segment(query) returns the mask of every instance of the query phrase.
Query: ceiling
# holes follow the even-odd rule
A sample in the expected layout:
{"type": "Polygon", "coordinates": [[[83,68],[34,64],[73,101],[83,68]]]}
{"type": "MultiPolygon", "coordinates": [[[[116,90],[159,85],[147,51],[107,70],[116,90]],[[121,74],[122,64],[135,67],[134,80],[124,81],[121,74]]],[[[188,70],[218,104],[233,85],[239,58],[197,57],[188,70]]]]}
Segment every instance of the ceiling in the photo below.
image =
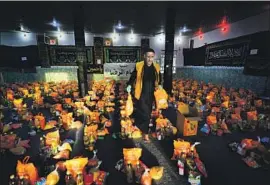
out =
{"type": "MultiPolygon", "coordinates": [[[[85,17],[85,30],[94,33],[107,33],[113,31],[113,25],[117,24],[120,19],[122,24],[128,27],[122,32],[130,32],[130,28],[134,29],[134,33],[147,34],[155,34],[160,32],[165,25],[166,10],[169,5],[176,9],[176,22],[175,27],[177,32],[184,25],[193,30],[188,34],[193,34],[201,26],[204,32],[214,29],[225,14],[231,23],[270,9],[270,3],[266,1],[233,2],[227,1],[207,2],[199,1],[195,2],[191,1],[168,2],[164,1],[153,1],[145,2],[141,1],[127,2],[120,1],[116,2],[104,2],[84,1],[79,3],[83,4],[85,17]]],[[[56,31],[57,29],[47,23],[52,22],[54,17],[61,25],[61,30],[69,32],[73,31],[73,13],[74,2],[66,1],[62,1],[55,2],[51,1],[43,2],[0,2],[0,30],[4,30],[9,31],[19,29],[20,22],[32,32],[45,32],[56,31]]]]}

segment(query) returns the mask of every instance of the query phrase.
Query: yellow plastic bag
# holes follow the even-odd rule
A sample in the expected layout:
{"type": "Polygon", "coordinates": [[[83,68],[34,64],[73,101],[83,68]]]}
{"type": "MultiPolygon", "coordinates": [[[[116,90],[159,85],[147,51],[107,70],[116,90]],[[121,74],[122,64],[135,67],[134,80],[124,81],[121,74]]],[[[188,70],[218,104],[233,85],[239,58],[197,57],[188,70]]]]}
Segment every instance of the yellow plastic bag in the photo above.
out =
{"type": "Polygon", "coordinates": [[[168,108],[168,104],[167,99],[168,101],[168,95],[164,89],[159,89],[155,91],[154,94],[156,101],[157,110],[158,109],[164,109],[168,108]]]}
{"type": "Polygon", "coordinates": [[[131,95],[129,92],[128,97],[126,104],[125,110],[126,116],[130,116],[133,112],[133,104],[131,95]]]}
{"type": "Polygon", "coordinates": [[[84,168],[88,162],[88,158],[85,158],[79,157],[77,158],[73,158],[75,159],[68,160],[64,163],[66,167],[67,171],[70,171],[74,179],[75,177],[76,179],[76,174],[80,172],[82,173],[82,172],[84,168]]]}
{"type": "Polygon", "coordinates": [[[50,146],[54,143],[55,144],[59,144],[60,142],[60,137],[59,130],[55,130],[57,131],[50,132],[46,134],[46,146],[50,146]]]}
{"type": "Polygon", "coordinates": [[[58,174],[57,169],[56,169],[53,171],[47,176],[46,181],[46,185],[56,185],[59,181],[60,177],[59,176],[59,172],[58,174]]]}
{"type": "Polygon", "coordinates": [[[163,172],[164,168],[163,167],[155,166],[156,167],[152,167],[150,170],[150,176],[153,178],[151,179],[157,180],[161,179],[163,175],[163,172]]]}
{"type": "Polygon", "coordinates": [[[14,99],[13,101],[14,107],[18,109],[22,107],[23,106],[22,102],[23,104],[23,99],[21,98],[17,99],[14,99]]]}

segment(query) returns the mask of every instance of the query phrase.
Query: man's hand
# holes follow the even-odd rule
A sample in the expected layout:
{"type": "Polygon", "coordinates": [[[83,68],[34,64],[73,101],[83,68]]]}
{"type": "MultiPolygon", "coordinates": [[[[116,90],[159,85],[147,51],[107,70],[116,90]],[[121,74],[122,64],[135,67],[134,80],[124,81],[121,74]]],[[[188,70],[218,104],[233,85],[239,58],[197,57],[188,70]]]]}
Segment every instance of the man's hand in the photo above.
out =
{"type": "Polygon", "coordinates": [[[163,89],[162,85],[160,85],[158,86],[160,90],[163,89]]]}
{"type": "Polygon", "coordinates": [[[128,85],[126,89],[129,94],[131,91],[131,85],[128,85]]]}

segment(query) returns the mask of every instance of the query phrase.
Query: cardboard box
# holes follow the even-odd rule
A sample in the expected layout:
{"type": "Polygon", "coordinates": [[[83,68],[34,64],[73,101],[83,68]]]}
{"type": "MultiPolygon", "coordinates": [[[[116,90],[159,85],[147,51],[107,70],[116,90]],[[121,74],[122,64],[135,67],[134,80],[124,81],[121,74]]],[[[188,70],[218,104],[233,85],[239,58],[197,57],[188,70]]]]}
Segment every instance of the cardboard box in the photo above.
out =
{"type": "Polygon", "coordinates": [[[196,108],[190,107],[189,108],[189,113],[190,114],[186,115],[181,114],[177,109],[177,121],[176,126],[179,132],[184,136],[192,136],[197,135],[198,125],[198,123],[201,119],[198,112],[196,108]]]}

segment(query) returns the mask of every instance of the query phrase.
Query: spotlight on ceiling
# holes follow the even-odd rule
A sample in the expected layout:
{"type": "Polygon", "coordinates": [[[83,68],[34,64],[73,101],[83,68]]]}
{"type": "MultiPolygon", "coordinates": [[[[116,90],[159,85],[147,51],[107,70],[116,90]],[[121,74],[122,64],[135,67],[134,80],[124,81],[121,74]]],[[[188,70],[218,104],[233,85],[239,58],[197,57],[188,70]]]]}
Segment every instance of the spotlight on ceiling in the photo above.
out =
{"type": "Polygon", "coordinates": [[[53,20],[51,22],[45,23],[54,27],[60,27],[60,23],[57,21],[56,20],[54,17],[53,20]]]}
{"type": "Polygon", "coordinates": [[[133,40],[134,40],[134,33],[132,29],[131,28],[130,39],[133,40]]]}
{"type": "Polygon", "coordinates": [[[57,27],[57,23],[54,17],[52,24],[54,27],[57,27]]]}
{"type": "Polygon", "coordinates": [[[180,31],[183,33],[190,31],[192,30],[190,29],[188,29],[185,25],[180,31]]]}
{"type": "Polygon", "coordinates": [[[20,30],[23,31],[25,31],[23,25],[21,23],[20,28],[20,30]]]}
{"type": "Polygon", "coordinates": [[[117,27],[118,29],[122,29],[123,27],[121,23],[121,21],[119,21],[117,27]]]}

